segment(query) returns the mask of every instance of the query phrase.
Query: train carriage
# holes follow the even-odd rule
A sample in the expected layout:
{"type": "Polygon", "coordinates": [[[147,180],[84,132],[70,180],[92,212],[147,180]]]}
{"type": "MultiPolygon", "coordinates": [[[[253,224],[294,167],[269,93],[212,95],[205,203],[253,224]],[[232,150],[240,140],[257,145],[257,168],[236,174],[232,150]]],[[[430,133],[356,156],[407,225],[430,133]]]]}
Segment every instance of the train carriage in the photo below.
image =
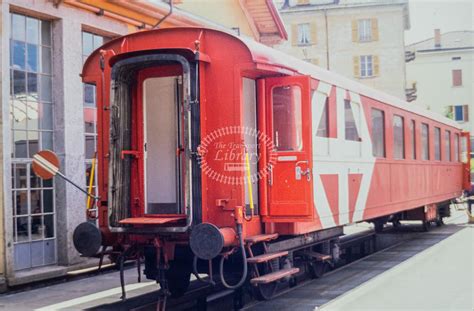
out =
{"type": "Polygon", "coordinates": [[[296,258],[306,258],[305,264],[320,267],[322,262],[331,263],[338,260],[338,241],[344,225],[364,221],[373,221],[379,231],[388,220],[395,224],[404,219],[419,219],[427,226],[433,221],[440,224],[449,211],[449,202],[470,186],[468,135],[453,121],[252,41],[216,30],[199,28],[174,28],[138,32],[110,41],[92,54],[85,63],[81,79],[96,88],[98,143],[98,230],[85,223],[75,231],[75,242],[81,254],[94,255],[109,245],[124,259],[132,255],[145,258],[145,274],[178,296],[186,290],[191,273],[203,272],[218,276],[229,287],[223,265],[235,265],[231,272],[244,273],[237,285],[252,283],[262,298],[269,297],[275,283],[299,272],[296,258]]]}

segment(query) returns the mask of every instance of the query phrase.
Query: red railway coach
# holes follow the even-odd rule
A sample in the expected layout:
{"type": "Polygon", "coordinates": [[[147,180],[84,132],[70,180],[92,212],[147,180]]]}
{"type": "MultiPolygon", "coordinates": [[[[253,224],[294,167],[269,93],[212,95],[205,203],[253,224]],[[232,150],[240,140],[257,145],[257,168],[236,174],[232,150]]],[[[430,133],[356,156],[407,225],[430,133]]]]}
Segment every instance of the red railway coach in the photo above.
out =
{"type": "Polygon", "coordinates": [[[261,298],[270,298],[277,283],[303,271],[319,274],[327,264],[333,264],[339,257],[338,241],[344,225],[364,221],[374,222],[376,230],[381,230],[388,220],[395,224],[404,219],[420,219],[426,227],[431,221],[440,224],[449,211],[449,202],[470,186],[469,173],[468,133],[463,133],[455,122],[252,41],[214,30],[199,28],[174,28],[138,32],[110,41],[92,54],[85,62],[82,79],[96,88],[98,141],[99,229],[88,223],[81,224],[74,233],[76,246],[83,255],[98,255],[101,245],[120,262],[128,258],[145,258],[145,276],[159,281],[164,293],[182,294],[188,286],[191,273],[205,272],[228,287],[250,284],[261,298]]]}

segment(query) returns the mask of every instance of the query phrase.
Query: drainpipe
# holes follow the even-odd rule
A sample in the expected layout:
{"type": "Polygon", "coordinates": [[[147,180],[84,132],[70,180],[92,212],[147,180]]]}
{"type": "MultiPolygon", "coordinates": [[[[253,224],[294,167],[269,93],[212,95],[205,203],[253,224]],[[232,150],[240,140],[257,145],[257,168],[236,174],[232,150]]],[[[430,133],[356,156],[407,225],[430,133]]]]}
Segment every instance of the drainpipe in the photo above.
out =
{"type": "Polygon", "coordinates": [[[328,21],[327,10],[324,10],[325,23],[326,35],[326,61],[327,65],[326,68],[328,70],[330,70],[330,66],[329,61],[330,61],[329,50],[329,36],[328,21]]]}

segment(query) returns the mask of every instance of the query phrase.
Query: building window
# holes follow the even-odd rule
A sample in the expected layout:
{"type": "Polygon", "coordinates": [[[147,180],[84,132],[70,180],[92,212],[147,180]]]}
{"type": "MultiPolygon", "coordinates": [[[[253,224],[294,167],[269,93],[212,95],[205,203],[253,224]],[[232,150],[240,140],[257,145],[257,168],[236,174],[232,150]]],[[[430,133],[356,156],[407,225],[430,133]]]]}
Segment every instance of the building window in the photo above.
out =
{"type": "Polygon", "coordinates": [[[372,37],[372,35],[371,28],[372,28],[370,19],[361,19],[363,20],[358,20],[358,38],[360,42],[369,41],[371,41],[372,37]]]}
{"type": "Polygon", "coordinates": [[[440,128],[436,127],[435,126],[434,133],[434,140],[435,156],[435,160],[441,161],[441,132],[440,128]]]}
{"type": "Polygon", "coordinates": [[[369,77],[373,76],[373,67],[372,56],[368,55],[370,56],[362,56],[360,57],[361,69],[360,76],[363,77],[369,77]]]}
{"type": "Polygon", "coordinates": [[[302,150],[302,118],[301,104],[302,95],[300,86],[281,86],[273,88],[272,93],[272,97],[273,105],[272,109],[273,113],[273,137],[275,146],[278,151],[298,151],[302,150]]]}
{"type": "Polygon", "coordinates": [[[361,56],[355,56],[354,59],[354,76],[363,78],[377,76],[379,75],[379,60],[378,56],[374,55],[365,55],[361,56]]]}
{"type": "Polygon", "coordinates": [[[456,105],[454,106],[450,106],[450,115],[452,115],[453,116],[455,121],[462,122],[468,122],[469,120],[469,106],[467,105],[456,105]]]}
{"type": "Polygon", "coordinates": [[[452,57],[453,62],[454,61],[461,60],[461,57],[452,57]]]}
{"type": "Polygon", "coordinates": [[[457,162],[459,161],[459,134],[455,134],[454,137],[454,146],[453,144],[454,152],[454,161],[457,162]]]}
{"type": "Polygon", "coordinates": [[[396,115],[395,115],[393,119],[393,128],[394,150],[394,159],[404,159],[405,157],[405,149],[404,128],[404,118],[400,116],[396,115]]]}
{"type": "Polygon", "coordinates": [[[361,19],[352,21],[352,42],[363,42],[378,41],[378,18],[373,18],[371,19],[361,19]]]}
{"type": "Polygon", "coordinates": [[[451,161],[451,132],[447,130],[445,132],[445,160],[447,161],[451,161]]]}
{"type": "Polygon", "coordinates": [[[52,68],[52,53],[51,22],[13,13],[10,16],[11,27],[10,48],[10,121],[12,132],[12,193],[13,217],[14,269],[19,270],[56,263],[55,193],[53,180],[42,180],[33,173],[31,165],[33,155],[39,151],[45,149],[54,150],[53,143],[53,127],[52,68]]]}
{"type": "Polygon", "coordinates": [[[429,148],[430,147],[429,142],[429,128],[428,124],[423,123],[421,127],[422,141],[422,160],[428,160],[430,159],[430,155],[429,148]]]}
{"type": "Polygon", "coordinates": [[[452,70],[452,85],[455,86],[462,86],[462,70],[452,70]]]}
{"type": "Polygon", "coordinates": [[[358,131],[358,127],[360,116],[360,109],[358,103],[352,103],[348,100],[345,100],[345,139],[352,141],[360,141],[360,137],[358,131]]]}
{"type": "Polygon", "coordinates": [[[102,36],[94,34],[89,32],[83,31],[82,34],[82,50],[83,62],[85,62],[88,56],[95,50],[101,46],[105,42],[107,38],[105,38],[102,36]]]}
{"type": "Polygon", "coordinates": [[[325,102],[322,114],[318,127],[317,131],[316,136],[321,137],[329,137],[329,124],[328,105],[328,99],[327,97],[325,102]]]}
{"type": "Polygon", "coordinates": [[[297,41],[298,45],[306,45],[310,44],[310,24],[308,23],[304,23],[306,24],[298,24],[297,29],[297,41]]]}
{"type": "Polygon", "coordinates": [[[372,109],[371,113],[372,123],[372,135],[373,151],[373,155],[377,157],[385,157],[385,129],[384,112],[380,110],[376,109],[372,109]]]}
{"type": "Polygon", "coordinates": [[[417,147],[416,140],[416,125],[415,120],[411,120],[410,125],[411,138],[412,150],[412,159],[416,160],[414,159],[418,158],[416,156],[416,145],[417,147]]]}

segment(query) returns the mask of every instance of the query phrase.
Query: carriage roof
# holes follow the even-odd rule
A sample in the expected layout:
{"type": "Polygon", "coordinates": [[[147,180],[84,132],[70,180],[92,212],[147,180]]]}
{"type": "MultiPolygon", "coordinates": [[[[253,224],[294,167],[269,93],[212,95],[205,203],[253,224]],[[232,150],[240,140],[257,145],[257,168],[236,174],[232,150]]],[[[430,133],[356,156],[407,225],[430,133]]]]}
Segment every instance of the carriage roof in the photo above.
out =
{"type": "MultiPolygon", "coordinates": [[[[203,30],[210,34],[223,34],[231,37],[243,44],[250,54],[252,59],[255,63],[274,67],[277,71],[290,74],[297,74],[308,75],[315,79],[337,86],[361,95],[404,110],[433,120],[458,129],[462,129],[457,122],[438,113],[427,110],[415,104],[411,104],[401,99],[370,87],[363,84],[317,66],[257,42],[250,38],[242,36],[237,36],[229,32],[213,29],[198,27],[174,27],[172,28],[157,29],[137,32],[111,40],[91,54],[84,66],[84,73],[90,64],[90,60],[97,56],[99,51],[115,44],[126,38],[132,38],[136,39],[145,34],[152,32],[160,33],[173,31],[178,33],[190,29],[198,29],[203,30]]],[[[193,50],[194,46],[189,45],[189,50],[193,50]]],[[[194,44],[193,40],[187,44],[194,44]]]]}

